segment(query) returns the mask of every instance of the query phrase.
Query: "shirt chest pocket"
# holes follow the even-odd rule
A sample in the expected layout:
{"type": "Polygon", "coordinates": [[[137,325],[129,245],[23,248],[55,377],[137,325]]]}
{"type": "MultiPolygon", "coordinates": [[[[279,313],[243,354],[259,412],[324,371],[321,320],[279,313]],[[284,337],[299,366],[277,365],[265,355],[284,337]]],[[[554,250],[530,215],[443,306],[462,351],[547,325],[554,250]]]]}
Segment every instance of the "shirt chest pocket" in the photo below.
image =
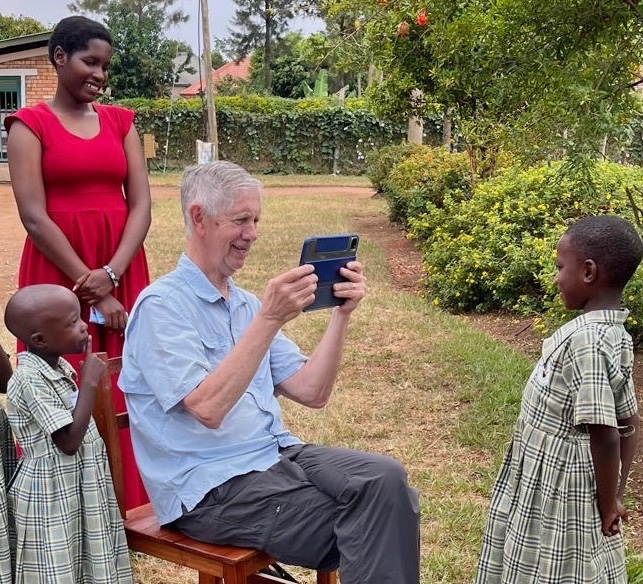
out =
{"type": "Polygon", "coordinates": [[[218,337],[208,336],[202,338],[205,357],[211,369],[211,370],[217,367],[225,357],[229,354],[232,349],[232,343],[225,339],[218,337]]]}

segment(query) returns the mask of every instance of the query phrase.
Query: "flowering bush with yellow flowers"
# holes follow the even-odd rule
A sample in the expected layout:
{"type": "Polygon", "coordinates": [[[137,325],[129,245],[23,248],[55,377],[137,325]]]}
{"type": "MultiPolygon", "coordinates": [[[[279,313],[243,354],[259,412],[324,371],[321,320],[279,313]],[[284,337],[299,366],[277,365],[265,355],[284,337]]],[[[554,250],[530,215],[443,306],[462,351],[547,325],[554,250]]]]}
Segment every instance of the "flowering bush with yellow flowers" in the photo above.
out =
{"type": "Polygon", "coordinates": [[[417,147],[412,153],[395,164],[382,182],[382,192],[388,203],[391,220],[407,225],[410,218],[421,214],[434,207],[441,208],[445,197],[449,196],[451,201],[470,199],[472,183],[468,159],[464,152],[451,153],[443,147],[417,147]]]}
{"type": "MultiPolygon", "coordinates": [[[[514,167],[506,169],[495,178],[478,183],[469,197],[463,197],[460,192],[446,192],[440,205],[431,205],[409,218],[409,236],[421,241],[424,253],[425,280],[429,299],[439,306],[455,311],[486,311],[501,309],[527,314],[540,314],[536,329],[546,334],[571,316],[563,310],[554,282],[556,242],[568,226],[583,216],[607,213],[622,216],[636,224],[634,205],[643,207],[642,196],[635,186],[643,184],[643,169],[607,162],[597,163],[586,168],[586,172],[570,173],[563,162],[551,162],[524,169],[514,167]]],[[[638,341],[643,341],[643,267],[627,287],[623,302],[632,311],[627,325],[638,341]]]]}

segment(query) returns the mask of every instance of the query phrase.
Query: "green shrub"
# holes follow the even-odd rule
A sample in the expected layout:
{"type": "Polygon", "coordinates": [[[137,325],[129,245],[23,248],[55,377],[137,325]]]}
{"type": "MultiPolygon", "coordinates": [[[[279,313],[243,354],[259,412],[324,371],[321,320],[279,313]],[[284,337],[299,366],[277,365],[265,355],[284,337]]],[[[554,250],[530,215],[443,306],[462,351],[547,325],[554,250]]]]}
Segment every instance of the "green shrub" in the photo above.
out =
{"type": "Polygon", "coordinates": [[[423,150],[423,146],[403,142],[401,143],[388,145],[369,153],[365,174],[369,179],[374,189],[378,192],[382,192],[384,183],[392,169],[395,165],[412,154],[423,150]]]}
{"type": "MultiPolygon", "coordinates": [[[[477,185],[471,198],[467,200],[446,194],[442,207],[432,206],[410,219],[410,236],[423,241],[425,277],[429,295],[434,303],[455,311],[486,311],[494,309],[506,309],[525,314],[537,312],[546,313],[538,326],[544,334],[570,317],[562,307],[553,279],[555,272],[555,245],[567,226],[583,216],[607,213],[616,214],[635,221],[625,189],[642,183],[643,169],[604,162],[595,165],[592,171],[583,175],[564,173],[562,162],[538,166],[523,170],[513,168],[495,178],[477,185]]],[[[636,338],[643,338],[643,328],[639,322],[643,313],[643,270],[639,270],[626,290],[624,300],[632,312],[628,325],[636,338]]]]}
{"type": "MultiPolygon", "coordinates": [[[[237,162],[252,172],[317,174],[321,173],[362,174],[367,163],[367,152],[391,143],[399,142],[406,135],[406,126],[379,119],[365,107],[362,100],[347,99],[344,107],[339,106],[337,100],[322,98],[298,100],[250,95],[216,97],[216,110],[220,158],[237,162]]],[[[197,98],[185,100],[158,99],[154,100],[140,99],[126,100],[119,103],[136,111],[136,125],[140,134],[153,133],[159,146],[159,158],[166,157],[169,167],[182,167],[195,161],[195,143],[197,139],[205,140],[205,116],[202,99],[197,98]]]]}
{"type": "Polygon", "coordinates": [[[410,218],[418,215],[432,208],[441,208],[446,197],[453,201],[467,200],[471,195],[471,179],[468,158],[465,153],[452,153],[441,147],[423,147],[394,165],[384,182],[383,193],[389,205],[389,213],[391,220],[407,225],[410,218]]]}

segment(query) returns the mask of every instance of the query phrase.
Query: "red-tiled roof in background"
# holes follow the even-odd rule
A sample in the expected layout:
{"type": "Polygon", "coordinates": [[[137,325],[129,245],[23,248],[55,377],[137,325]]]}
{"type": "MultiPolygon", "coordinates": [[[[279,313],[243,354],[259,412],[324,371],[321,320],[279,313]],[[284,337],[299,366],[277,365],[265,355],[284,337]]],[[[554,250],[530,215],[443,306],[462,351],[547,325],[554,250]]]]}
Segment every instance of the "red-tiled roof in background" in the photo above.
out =
{"type": "MultiPolygon", "coordinates": [[[[212,71],[212,80],[215,87],[219,79],[228,76],[245,80],[249,78],[250,70],[250,58],[246,57],[238,63],[233,61],[225,64],[219,68],[212,71]]],[[[193,97],[199,95],[200,91],[205,89],[205,80],[199,80],[188,87],[179,94],[183,97],[193,97]]]]}

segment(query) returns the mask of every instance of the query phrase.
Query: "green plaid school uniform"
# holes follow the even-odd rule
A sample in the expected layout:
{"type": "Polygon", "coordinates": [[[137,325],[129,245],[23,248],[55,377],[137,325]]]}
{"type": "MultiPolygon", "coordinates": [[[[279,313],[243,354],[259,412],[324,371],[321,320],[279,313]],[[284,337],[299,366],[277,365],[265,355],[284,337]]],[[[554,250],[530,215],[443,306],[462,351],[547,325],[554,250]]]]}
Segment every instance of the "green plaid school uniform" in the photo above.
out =
{"type": "Polygon", "coordinates": [[[13,543],[13,537],[10,528],[6,490],[6,486],[9,482],[15,470],[17,462],[16,452],[12,434],[6,413],[0,406],[0,462],[2,465],[2,472],[0,472],[0,583],[10,583],[12,580],[11,548],[13,543]]]}
{"type": "Polygon", "coordinates": [[[76,386],[73,380],[73,368],[62,358],[54,369],[39,357],[29,352],[18,355],[18,365],[8,385],[8,413],[11,426],[22,451],[17,470],[8,491],[9,510],[14,515],[16,536],[15,584],[98,584],[133,583],[129,556],[121,519],[114,493],[104,444],[92,418],[79,450],[73,455],[66,455],[56,447],[50,435],[71,422],[76,386]]]}
{"type": "Polygon", "coordinates": [[[633,351],[631,338],[623,326],[629,312],[625,310],[590,311],[564,325],[543,343],[542,355],[527,382],[511,445],[493,489],[489,515],[479,560],[476,584],[626,584],[623,541],[621,535],[606,537],[602,535],[600,515],[597,507],[595,478],[589,443],[588,423],[617,427],[617,420],[636,414],[637,408],[632,379],[633,351]]]}

